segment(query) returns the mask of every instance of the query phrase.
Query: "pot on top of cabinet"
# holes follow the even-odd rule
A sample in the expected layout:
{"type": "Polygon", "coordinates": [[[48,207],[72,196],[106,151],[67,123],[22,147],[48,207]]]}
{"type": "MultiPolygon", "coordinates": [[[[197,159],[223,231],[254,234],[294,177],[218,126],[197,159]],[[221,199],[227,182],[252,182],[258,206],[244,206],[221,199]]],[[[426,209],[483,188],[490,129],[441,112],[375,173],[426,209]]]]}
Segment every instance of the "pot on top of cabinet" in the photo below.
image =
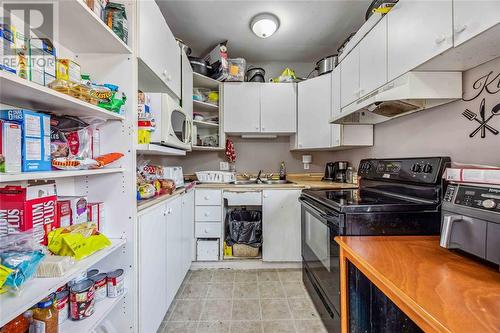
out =
{"type": "Polygon", "coordinates": [[[263,68],[257,67],[252,67],[254,68],[249,68],[246,72],[246,76],[245,81],[250,82],[265,82],[265,71],[263,68]]]}
{"type": "Polygon", "coordinates": [[[329,73],[333,71],[333,69],[337,66],[338,62],[338,56],[336,53],[335,55],[331,55],[323,58],[319,60],[316,64],[316,69],[318,73],[318,75],[321,75],[329,73]]]}

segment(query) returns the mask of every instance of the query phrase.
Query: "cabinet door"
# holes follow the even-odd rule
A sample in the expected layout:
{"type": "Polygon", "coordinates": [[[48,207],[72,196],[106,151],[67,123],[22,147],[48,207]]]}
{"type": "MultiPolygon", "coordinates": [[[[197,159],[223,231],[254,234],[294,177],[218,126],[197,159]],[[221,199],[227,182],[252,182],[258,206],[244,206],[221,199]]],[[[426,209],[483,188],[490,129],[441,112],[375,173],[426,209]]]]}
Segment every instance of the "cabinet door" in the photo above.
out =
{"type": "Polygon", "coordinates": [[[182,230],[183,238],[182,243],[183,253],[184,271],[187,272],[191,265],[191,263],[194,259],[194,249],[195,247],[194,238],[194,191],[194,190],[188,192],[182,196],[182,230]]]}
{"type": "Polygon", "coordinates": [[[388,79],[389,81],[419,66],[453,46],[452,0],[428,1],[400,0],[387,16],[388,42],[388,79]]]}
{"type": "Polygon", "coordinates": [[[297,106],[296,85],[288,83],[279,84],[273,83],[264,83],[260,85],[261,93],[261,132],[266,133],[296,133],[296,116],[297,106]]]}
{"type": "Polygon", "coordinates": [[[454,45],[457,46],[474,37],[486,30],[500,23],[500,1],[496,0],[477,0],[473,1],[469,0],[453,0],[454,30],[454,45]]]}
{"type": "Polygon", "coordinates": [[[139,20],[138,24],[139,32],[139,57],[166,85],[178,98],[181,98],[181,57],[180,50],[171,31],[168,26],[156,2],[152,0],[146,0],[142,1],[138,1],[139,11],[139,20]]]}
{"type": "Polygon", "coordinates": [[[262,247],[263,261],[277,261],[292,262],[301,261],[301,213],[300,204],[298,200],[301,190],[265,190],[263,193],[263,243],[262,247]]]}
{"type": "Polygon", "coordinates": [[[331,96],[332,92],[331,85],[332,81],[330,73],[298,83],[298,118],[297,141],[297,146],[299,149],[316,148],[325,148],[330,146],[331,126],[329,122],[331,114],[331,96]]]}
{"type": "Polygon", "coordinates": [[[360,98],[380,87],[387,82],[387,15],[381,19],[381,20],[363,39],[358,46],[359,47],[360,67],[360,98]]]}
{"type": "Polygon", "coordinates": [[[223,90],[224,131],[228,133],[260,133],[260,83],[224,83],[223,90]]]}
{"type": "Polygon", "coordinates": [[[167,235],[166,240],[167,274],[166,278],[167,302],[169,307],[174,298],[182,282],[184,276],[182,266],[182,257],[180,254],[182,250],[182,197],[177,197],[166,204],[167,228],[166,233],[167,235]]]}
{"type": "MultiPolygon", "coordinates": [[[[341,79],[340,66],[337,66],[332,72],[332,106],[331,117],[337,116],[341,114],[341,79]]],[[[335,124],[331,124],[331,147],[336,147],[340,146],[341,142],[341,131],[342,125],[335,124]]]]}
{"type": "Polygon", "coordinates": [[[193,72],[189,60],[187,56],[184,52],[181,52],[181,57],[182,79],[181,77],[182,85],[182,94],[181,98],[183,111],[184,110],[192,119],[193,115],[193,72]]]}
{"type": "Polygon", "coordinates": [[[138,242],[140,251],[138,251],[138,270],[139,277],[138,281],[139,287],[139,320],[140,332],[156,332],[159,327],[168,308],[167,299],[166,284],[161,282],[166,280],[166,274],[167,270],[165,234],[166,235],[165,205],[161,205],[138,218],[138,242]]]}
{"type": "Polygon", "coordinates": [[[342,87],[341,94],[341,107],[344,107],[351,103],[359,98],[360,86],[359,57],[359,46],[353,49],[350,54],[347,55],[340,64],[341,68],[341,83],[342,87]]]}

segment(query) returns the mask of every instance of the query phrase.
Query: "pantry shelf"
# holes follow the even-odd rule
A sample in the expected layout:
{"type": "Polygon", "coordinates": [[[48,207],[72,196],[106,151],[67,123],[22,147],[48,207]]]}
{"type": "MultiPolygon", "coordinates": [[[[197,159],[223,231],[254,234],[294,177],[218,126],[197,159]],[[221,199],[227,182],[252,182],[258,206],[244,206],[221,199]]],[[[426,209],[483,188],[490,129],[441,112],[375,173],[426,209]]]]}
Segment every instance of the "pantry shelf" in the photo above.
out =
{"type": "Polygon", "coordinates": [[[198,88],[207,88],[217,90],[219,89],[219,84],[222,83],[218,81],[203,75],[202,75],[195,72],[193,74],[193,87],[198,88]]]}
{"type": "Polygon", "coordinates": [[[90,332],[94,330],[107,316],[123,299],[127,294],[127,289],[123,294],[116,298],[106,298],[100,301],[95,303],[95,312],[89,317],[85,319],[78,321],[73,321],[69,319],[58,327],[60,332],[90,332]]]}
{"type": "Polygon", "coordinates": [[[125,117],[116,113],[108,111],[104,109],[73,97],[64,94],[49,88],[19,77],[13,74],[4,71],[0,71],[0,103],[26,109],[49,112],[57,114],[81,117],[97,117],[109,120],[124,120],[125,117]]]}
{"type": "Polygon", "coordinates": [[[0,327],[3,326],[18,315],[22,313],[51,293],[55,292],[59,287],[65,284],[77,276],[81,272],[86,270],[99,262],[125,245],[126,239],[111,239],[111,246],[101,250],[86,258],[79,261],[69,270],[65,276],[54,278],[36,278],[26,283],[26,284],[20,295],[14,296],[7,294],[0,295],[0,327]]]}
{"type": "Polygon", "coordinates": [[[193,120],[193,124],[199,127],[206,128],[218,128],[220,124],[211,122],[197,120],[193,120]]]}
{"type": "Polygon", "coordinates": [[[196,111],[203,112],[217,112],[219,108],[219,106],[214,104],[200,101],[196,100],[193,100],[193,109],[196,113],[196,111]]]}
{"type": "Polygon", "coordinates": [[[155,144],[140,144],[136,146],[136,154],[152,155],[175,156],[184,156],[186,155],[186,151],[169,147],[164,146],[155,144]]]}
{"type": "Polygon", "coordinates": [[[67,28],[59,30],[59,38],[62,45],[76,53],[111,54],[132,54],[131,48],[120,39],[83,1],[75,0],[58,0],[58,6],[60,25],[67,28]]]}
{"type": "Polygon", "coordinates": [[[107,174],[116,173],[121,173],[126,170],[123,168],[103,168],[101,169],[79,170],[72,171],[66,170],[51,171],[39,172],[27,172],[11,174],[0,174],[0,183],[14,182],[18,181],[33,180],[40,180],[61,178],[68,177],[72,177],[87,176],[107,174]]]}

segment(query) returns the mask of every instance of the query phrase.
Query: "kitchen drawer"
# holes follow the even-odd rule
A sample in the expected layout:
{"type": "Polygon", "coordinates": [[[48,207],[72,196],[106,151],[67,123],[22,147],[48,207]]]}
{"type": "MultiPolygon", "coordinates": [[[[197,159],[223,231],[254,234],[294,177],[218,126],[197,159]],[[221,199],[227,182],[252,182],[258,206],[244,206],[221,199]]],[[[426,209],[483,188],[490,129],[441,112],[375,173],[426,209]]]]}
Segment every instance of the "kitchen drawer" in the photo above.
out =
{"type": "Polygon", "coordinates": [[[195,202],[196,206],[213,206],[217,205],[220,206],[222,200],[221,195],[221,191],[219,190],[203,189],[196,189],[195,194],[195,202]]]}
{"type": "Polygon", "coordinates": [[[202,223],[196,223],[195,226],[195,237],[198,238],[216,238],[221,237],[222,228],[222,224],[218,222],[206,222],[202,223]]]}
{"type": "Polygon", "coordinates": [[[258,206],[262,205],[262,191],[246,191],[242,192],[230,191],[224,191],[223,196],[227,201],[227,205],[232,206],[258,206]]]}
{"type": "Polygon", "coordinates": [[[196,206],[195,209],[195,221],[198,222],[202,222],[206,221],[211,222],[220,222],[222,221],[222,217],[221,206],[196,206]]]}
{"type": "Polygon", "coordinates": [[[219,261],[219,239],[197,239],[197,261],[219,261]]]}

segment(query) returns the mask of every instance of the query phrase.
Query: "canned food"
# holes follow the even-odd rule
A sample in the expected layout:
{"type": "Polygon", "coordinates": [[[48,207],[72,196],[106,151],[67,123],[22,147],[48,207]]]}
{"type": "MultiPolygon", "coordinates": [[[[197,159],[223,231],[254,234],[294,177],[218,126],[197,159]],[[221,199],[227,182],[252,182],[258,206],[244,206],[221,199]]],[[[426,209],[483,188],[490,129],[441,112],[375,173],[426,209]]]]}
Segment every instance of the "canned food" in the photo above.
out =
{"type": "Polygon", "coordinates": [[[54,302],[55,307],[58,312],[58,323],[59,325],[66,321],[68,319],[69,315],[69,291],[67,290],[62,290],[64,291],[57,292],[55,296],[55,304],[54,302]]]}
{"type": "Polygon", "coordinates": [[[70,316],[72,320],[81,320],[90,316],[94,313],[94,307],[95,303],[94,294],[94,283],[91,279],[86,279],[72,286],[70,290],[70,316]]]}
{"type": "Polygon", "coordinates": [[[82,271],[74,278],[67,283],[68,287],[69,288],[70,288],[74,285],[87,278],[87,273],[86,271],[82,271]]]}
{"type": "Polygon", "coordinates": [[[105,273],[101,273],[89,278],[94,282],[95,296],[95,301],[97,302],[106,298],[107,294],[107,274],[105,273]]]}
{"type": "Polygon", "coordinates": [[[97,269],[93,269],[88,271],[87,272],[86,277],[89,278],[90,278],[98,274],[99,274],[99,270],[97,269]]]}
{"type": "Polygon", "coordinates": [[[122,269],[117,269],[117,270],[107,273],[107,296],[111,298],[114,298],[119,296],[123,294],[124,292],[124,275],[123,277],[124,270],[122,269]]]}

